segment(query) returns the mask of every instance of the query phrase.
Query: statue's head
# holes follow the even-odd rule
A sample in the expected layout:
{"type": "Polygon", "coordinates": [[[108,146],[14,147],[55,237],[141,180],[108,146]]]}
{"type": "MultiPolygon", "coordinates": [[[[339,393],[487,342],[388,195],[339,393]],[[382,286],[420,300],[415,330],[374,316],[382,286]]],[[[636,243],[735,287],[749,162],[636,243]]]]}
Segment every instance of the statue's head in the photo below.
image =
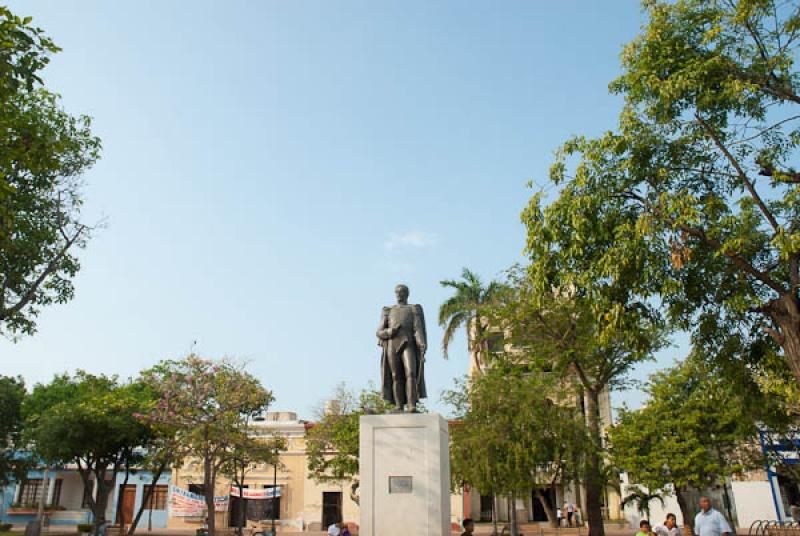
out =
{"type": "Polygon", "coordinates": [[[398,303],[404,304],[408,302],[407,301],[409,296],[409,290],[407,286],[403,284],[398,284],[395,289],[395,292],[397,297],[398,303]]]}

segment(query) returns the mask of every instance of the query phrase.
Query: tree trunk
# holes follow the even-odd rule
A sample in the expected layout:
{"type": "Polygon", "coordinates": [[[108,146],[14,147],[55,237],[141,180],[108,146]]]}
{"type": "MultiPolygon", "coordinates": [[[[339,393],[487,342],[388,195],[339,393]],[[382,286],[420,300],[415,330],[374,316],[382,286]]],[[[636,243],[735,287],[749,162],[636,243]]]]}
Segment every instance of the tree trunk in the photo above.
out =
{"type": "Polygon", "coordinates": [[[543,508],[547,517],[548,521],[553,528],[557,528],[557,520],[554,511],[545,497],[537,486],[534,490],[535,495],[537,499],[543,508]]]}
{"type": "Polygon", "coordinates": [[[694,525],[694,518],[692,510],[686,496],[684,495],[685,491],[677,486],[673,486],[678,504],[682,514],[684,526],[689,526],[693,533],[694,525]]]}
{"type": "Polygon", "coordinates": [[[166,467],[165,464],[161,464],[154,474],[149,487],[144,491],[142,502],[136,514],[128,531],[128,536],[133,536],[143,513],[149,503],[154,492],[154,488],[166,467]]]}
{"type": "Polygon", "coordinates": [[[788,293],[770,302],[767,309],[771,318],[780,327],[780,334],[771,329],[767,330],[784,350],[784,357],[798,384],[800,384],[800,301],[794,293],[788,293]]]}
{"type": "Polygon", "coordinates": [[[509,524],[511,536],[519,536],[519,532],[518,527],[516,516],[516,493],[512,493],[509,497],[509,524]]]}
{"type": "MultiPolygon", "coordinates": [[[[123,483],[118,493],[117,501],[116,514],[119,521],[119,534],[124,534],[124,516],[122,511],[123,499],[124,493],[128,483],[130,474],[130,468],[127,464],[124,478],[123,483]]],[[[116,485],[116,482],[113,484],[116,485]]]]}
{"type": "Polygon", "coordinates": [[[93,514],[95,519],[94,534],[99,535],[100,529],[106,522],[105,512],[108,502],[108,497],[111,489],[105,482],[106,469],[95,471],[97,495],[93,505],[93,514]]]}
{"type": "Polygon", "coordinates": [[[496,498],[494,494],[492,494],[492,507],[491,511],[492,531],[492,536],[499,536],[498,527],[498,509],[499,505],[496,498]]]}
{"type": "Polygon", "coordinates": [[[209,536],[215,536],[215,505],[214,501],[215,485],[215,477],[213,469],[213,464],[214,460],[211,459],[210,454],[206,452],[204,463],[204,494],[207,510],[207,527],[209,536]]]}
{"type": "Polygon", "coordinates": [[[45,505],[49,488],[49,466],[44,469],[42,480],[40,500],[37,507],[37,511],[36,520],[40,528],[41,528],[42,521],[44,513],[45,505]]]}
{"type": "Polygon", "coordinates": [[[243,483],[244,479],[243,477],[241,481],[242,482],[238,483],[239,493],[239,499],[238,503],[239,509],[239,515],[238,526],[237,528],[239,536],[242,536],[245,519],[246,511],[246,505],[243,491],[244,487],[243,483]]]}
{"type": "Polygon", "coordinates": [[[602,514],[602,491],[603,483],[601,469],[601,435],[599,415],[599,394],[597,390],[586,388],[588,426],[592,445],[586,459],[586,476],[585,480],[586,494],[587,519],[589,526],[589,536],[604,536],[604,530],[602,514]]]}

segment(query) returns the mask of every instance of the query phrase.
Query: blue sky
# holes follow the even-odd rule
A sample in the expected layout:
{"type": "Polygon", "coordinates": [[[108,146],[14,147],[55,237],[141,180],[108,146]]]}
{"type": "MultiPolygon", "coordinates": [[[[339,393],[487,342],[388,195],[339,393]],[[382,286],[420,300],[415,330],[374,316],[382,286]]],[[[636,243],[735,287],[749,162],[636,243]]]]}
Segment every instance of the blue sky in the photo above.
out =
{"type": "MultiPolygon", "coordinates": [[[[618,55],[643,21],[636,1],[587,2],[257,1],[241,2],[75,2],[27,0],[9,3],[18,15],[29,15],[63,48],[45,72],[47,86],[62,94],[66,110],[91,115],[104,147],[102,160],[86,175],[86,218],[90,222],[107,216],[108,228],[99,232],[84,252],[74,301],[42,311],[37,336],[0,342],[4,374],[21,374],[30,382],[47,381],[54,373],[78,368],[129,376],[163,358],[180,357],[193,346],[206,357],[230,356],[249,361],[249,369],[277,394],[276,409],[295,411],[307,418],[340,381],[358,388],[379,379],[379,355],[374,336],[381,305],[393,302],[393,285],[404,281],[427,312],[430,343],[427,371],[431,408],[442,410],[438,394],[468,369],[464,337],[460,336],[448,362],[442,359],[435,311],[448,294],[438,281],[458,276],[465,265],[491,279],[522,258],[525,232],[518,215],[530,196],[528,179],[545,186],[553,150],[571,134],[597,134],[614,126],[621,101],[605,89],[619,71],[618,55]]],[[[642,396],[630,391],[614,398],[637,405],[642,396]]],[[[661,353],[659,364],[667,364],[681,354],[675,349],[661,353]]],[[[637,371],[638,378],[655,367],[649,364],[637,371]]]]}

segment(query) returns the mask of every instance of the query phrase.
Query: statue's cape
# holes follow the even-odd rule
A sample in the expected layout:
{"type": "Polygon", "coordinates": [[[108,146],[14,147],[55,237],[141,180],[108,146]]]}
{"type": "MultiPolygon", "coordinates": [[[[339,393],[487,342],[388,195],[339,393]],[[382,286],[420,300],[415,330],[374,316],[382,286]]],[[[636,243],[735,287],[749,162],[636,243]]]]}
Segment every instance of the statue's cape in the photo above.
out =
{"type": "MultiPolygon", "coordinates": [[[[388,360],[389,345],[390,341],[379,339],[379,343],[382,348],[381,368],[382,382],[382,395],[385,400],[392,404],[399,404],[404,405],[408,402],[405,399],[405,389],[402,389],[404,400],[396,401],[394,396],[392,375],[390,366],[388,360]]],[[[420,399],[427,398],[426,386],[424,376],[424,357],[420,357],[417,361],[417,394],[420,399]]],[[[419,357],[419,351],[417,347],[417,353],[419,357]]]]}

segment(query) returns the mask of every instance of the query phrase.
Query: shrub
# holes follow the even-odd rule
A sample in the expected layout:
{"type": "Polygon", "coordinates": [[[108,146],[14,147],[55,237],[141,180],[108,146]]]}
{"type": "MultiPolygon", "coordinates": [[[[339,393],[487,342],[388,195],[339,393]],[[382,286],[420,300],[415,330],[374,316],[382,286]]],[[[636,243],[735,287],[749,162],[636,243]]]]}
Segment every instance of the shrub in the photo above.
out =
{"type": "Polygon", "coordinates": [[[91,524],[78,524],[77,527],[77,532],[82,533],[91,533],[93,529],[93,525],[91,524]]]}

